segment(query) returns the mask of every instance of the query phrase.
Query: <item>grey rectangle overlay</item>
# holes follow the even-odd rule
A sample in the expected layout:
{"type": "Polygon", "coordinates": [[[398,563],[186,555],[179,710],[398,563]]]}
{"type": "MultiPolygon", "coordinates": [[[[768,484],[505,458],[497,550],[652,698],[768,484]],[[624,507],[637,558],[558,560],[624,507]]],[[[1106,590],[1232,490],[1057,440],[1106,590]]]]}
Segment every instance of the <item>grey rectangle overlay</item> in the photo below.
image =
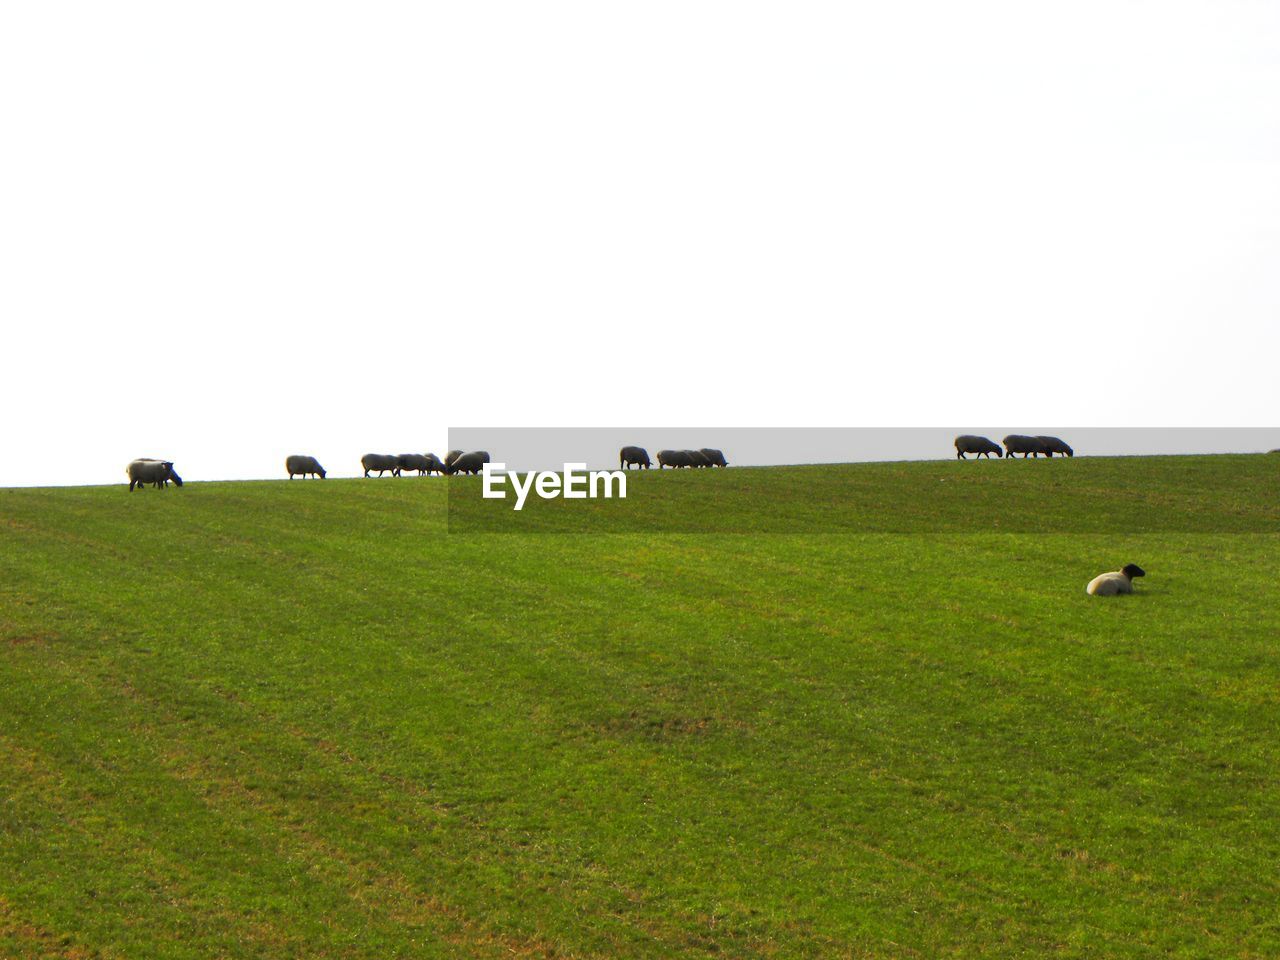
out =
{"type": "Polygon", "coordinates": [[[689,427],[555,428],[470,427],[449,429],[450,449],[487,451],[494,462],[516,471],[562,471],[566,463],[585,464],[587,470],[618,470],[621,446],[643,446],[653,462],[650,471],[630,470],[626,500],[544,500],[530,495],[522,511],[512,511],[512,501],[482,499],[480,478],[453,477],[449,490],[449,532],[701,533],[982,532],[1104,533],[1185,532],[1280,532],[1280,454],[1259,455],[1280,448],[1280,428],[693,428],[689,427]],[[1073,458],[959,461],[953,439],[960,434],[983,435],[998,444],[1008,433],[1058,436],[1073,448],[1073,458]],[[720,449],[730,467],[659,470],[658,450],[720,449]]]}

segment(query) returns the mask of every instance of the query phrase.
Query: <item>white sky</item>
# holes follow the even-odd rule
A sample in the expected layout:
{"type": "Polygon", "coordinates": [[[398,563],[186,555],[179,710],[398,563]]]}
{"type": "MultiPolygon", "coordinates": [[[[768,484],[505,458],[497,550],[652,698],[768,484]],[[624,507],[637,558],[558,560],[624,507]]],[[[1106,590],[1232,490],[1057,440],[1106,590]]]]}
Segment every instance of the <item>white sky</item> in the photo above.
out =
{"type": "Polygon", "coordinates": [[[118,482],[133,456],[171,457],[188,480],[282,475],[285,454],[314,453],[336,474],[353,473],[364,451],[445,450],[449,425],[1046,425],[1275,426],[1280,417],[1280,4],[1265,2],[709,2],[255,3],[11,3],[0,6],[0,485],[118,482]]]}

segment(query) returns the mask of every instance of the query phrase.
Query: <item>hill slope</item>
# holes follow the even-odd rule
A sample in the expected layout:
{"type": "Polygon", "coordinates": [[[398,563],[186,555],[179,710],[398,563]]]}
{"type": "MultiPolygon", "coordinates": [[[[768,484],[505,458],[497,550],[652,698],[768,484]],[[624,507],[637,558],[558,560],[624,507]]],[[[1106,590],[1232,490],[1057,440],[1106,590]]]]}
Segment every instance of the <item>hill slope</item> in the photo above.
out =
{"type": "Polygon", "coordinates": [[[919,461],[708,470],[627,471],[628,496],[623,499],[543,500],[531,491],[518,513],[509,485],[506,500],[481,498],[479,478],[454,478],[448,497],[451,532],[741,532],[745,533],[920,532],[1280,532],[1280,459],[1261,455],[1225,455],[969,461],[919,461]]]}
{"type": "MultiPolygon", "coordinates": [[[[1278,548],[1275,533],[1195,533],[1192,489],[1224,489],[1235,529],[1273,530],[1277,497],[1260,458],[1164,458],[1113,463],[935,464],[914,477],[998,476],[1000,495],[1052,505],[1045,466],[1111,509],[1137,489],[1189,513],[1181,521],[1084,533],[864,534],[768,533],[483,536],[448,533],[445,494],[474,495],[474,481],[427,479],[209,484],[129,495],[121,488],[0,491],[0,955],[24,957],[754,956],[1273,955],[1280,951],[1280,820],[1278,548]],[[1150,571],[1137,596],[1107,602],[1083,596],[1088,578],[1130,560],[1150,571]]],[[[782,510],[797,490],[794,472],[734,471],[637,479],[670,529],[696,528],[709,496],[728,525],[753,530],[763,483],[782,510]]],[[[901,465],[861,465],[821,471],[829,509],[849,510],[856,490],[894,489],[901,465]]],[[[996,496],[934,497],[913,530],[944,530],[996,496]]]]}

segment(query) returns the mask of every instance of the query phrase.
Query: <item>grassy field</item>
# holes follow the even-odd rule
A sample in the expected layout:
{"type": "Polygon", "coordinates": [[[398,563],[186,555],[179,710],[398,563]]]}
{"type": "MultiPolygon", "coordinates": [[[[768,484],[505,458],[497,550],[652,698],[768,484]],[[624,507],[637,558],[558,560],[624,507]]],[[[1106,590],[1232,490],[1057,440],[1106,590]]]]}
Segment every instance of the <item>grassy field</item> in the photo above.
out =
{"type": "Polygon", "coordinates": [[[0,957],[262,958],[531,957],[1274,957],[1280,954],[1280,533],[1280,461],[1272,456],[746,469],[637,477],[626,503],[543,504],[509,521],[478,511],[478,481],[453,478],[195,484],[129,495],[120,487],[0,490],[0,957]],[[1128,561],[1148,569],[1135,597],[1086,598],[1087,579],[1128,561]],[[597,535],[552,534],[576,506],[598,511],[597,535]],[[455,529],[521,523],[518,535],[449,532],[450,485],[455,529]],[[648,516],[656,529],[640,533],[627,507],[648,516]]]}
{"type": "Polygon", "coordinates": [[[507,486],[507,501],[484,499],[477,494],[478,480],[457,482],[448,489],[450,532],[544,532],[831,533],[835,532],[932,533],[1016,532],[1021,533],[1280,532],[1280,457],[1259,455],[1226,456],[1025,460],[923,461],[712,470],[628,471],[627,499],[544,500],[531,492],[520,512],[513,512],[515,497],[507,486]]]}

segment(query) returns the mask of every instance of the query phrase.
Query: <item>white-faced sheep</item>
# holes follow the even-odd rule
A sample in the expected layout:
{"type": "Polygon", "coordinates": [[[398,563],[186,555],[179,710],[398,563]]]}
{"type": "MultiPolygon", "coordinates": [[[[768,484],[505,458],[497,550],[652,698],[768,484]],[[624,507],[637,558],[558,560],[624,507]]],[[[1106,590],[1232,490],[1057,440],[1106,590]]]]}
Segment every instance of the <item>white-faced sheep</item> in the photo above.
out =
{"type": "Polygon", "coordinates": [[[1133,594],[1133,580],[1138,577],[1145,576],[1145,571],[1135,564],[1128,564],[1119,571],[1104,573],[1091,580],[1086,588],[1086,594],[1094,596],[1113,596],[1119,594],[1133,594]]]}

